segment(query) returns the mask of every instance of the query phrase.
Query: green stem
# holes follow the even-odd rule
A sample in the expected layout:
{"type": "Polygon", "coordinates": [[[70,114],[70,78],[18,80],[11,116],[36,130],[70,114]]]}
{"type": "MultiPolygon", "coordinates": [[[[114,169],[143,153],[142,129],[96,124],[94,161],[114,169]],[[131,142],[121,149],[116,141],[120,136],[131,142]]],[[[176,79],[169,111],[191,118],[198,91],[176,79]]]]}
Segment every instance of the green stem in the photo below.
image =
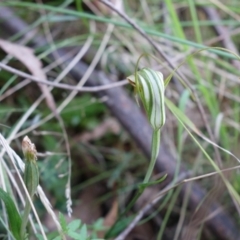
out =
{"type": "Polygon", "coordinates": [[[127,206],[123,213],[120,215],[120,218],[124,216],[134,205],[143,192],[144,190],[144,188],[139,188],[137,192],[131,201],[127,206]]]}
{"type": "Polygon", "coordinates": [[[149,166],[145,177],[143,183],[148,183],[152,174],[156,161],[156,160],[158,156],[160,145],[160,129],[156,130],[153,130],[151,150],[151,158],[149,166]]]}
{"type": "Polygon", "coordinates": [[[143,182],[144,186],[139,187],[139,189],[131,201],[127,206],[123,213],[121,214],[110,230],[106,233],[105,237],[107,238],[111,235],[114,228],[120,220],[134,205],[138,199],[142,194],[144,190],[147,186],[146,183],[148,183],[152,174],[158,155],[160,146],[160,129],[156,130],[153,130],[152,140],[151,157],[150,163],[145,177],[143,182]]]}
{"type": "Polygon", "coordinates": [[[28,218],[31,210],[31,205],[29,200],[27,200],[26,203],[24,210],[24,212],[22,218],[21,233],[21,239],[24,240],[25,238],[26,227],[28,222],[28,218]]]}
{"type": "MultiPolygon", "coordinates": [[[[152,138],[152,142],[151,147],[152,145],[151,152],[151,158],[149,166],[143,182],[143,184],[144,184],[148,183],[152,174],[156,161],[159,152],[160,144],[160,129],[156,130],[153,130],[152,138]]],[[[122,215],[129,211],[143,192],[146,186],[144,187],[140,187],[138,191],[132,200],[128,205],[122,215]]]]}

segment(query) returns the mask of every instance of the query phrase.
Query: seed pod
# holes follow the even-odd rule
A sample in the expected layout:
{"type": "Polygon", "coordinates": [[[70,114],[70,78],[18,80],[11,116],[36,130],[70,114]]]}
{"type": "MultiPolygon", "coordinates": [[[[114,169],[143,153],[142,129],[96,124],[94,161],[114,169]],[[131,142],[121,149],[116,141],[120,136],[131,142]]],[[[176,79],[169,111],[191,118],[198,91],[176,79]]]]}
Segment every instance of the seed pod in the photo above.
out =
{"type": "Polygon", "coordinates": [[[162,73],[148,68],[144,68],[139,71],[137,71],[135,75],[132,75],[127,78],[131,85],[133,85],[137,94],[138,94],[143,104],[143,106],[147,114],[148,119],[153,129],[156,130],[160,129],[164,125],[165,121],[165,115],[164,94],[164,90],[165,90],[163,77],[162,73]]]}
{"type": "Polygon", "coordinates": [[[34,195],[36,190],[39,183],[39,176],[38,167],[36,163],[31,161],[28,164],[27,162],[25,166],[24,177],[24,182],[31,197],[34,195]]]}

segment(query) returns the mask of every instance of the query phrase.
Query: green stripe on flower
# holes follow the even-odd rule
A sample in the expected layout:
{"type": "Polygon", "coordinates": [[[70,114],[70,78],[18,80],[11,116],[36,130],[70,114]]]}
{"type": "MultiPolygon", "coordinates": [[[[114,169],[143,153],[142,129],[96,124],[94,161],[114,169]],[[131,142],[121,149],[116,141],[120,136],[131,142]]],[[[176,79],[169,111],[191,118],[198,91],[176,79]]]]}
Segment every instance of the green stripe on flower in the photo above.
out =
{"type": "Polygon", "coordinates": [[[129,81],[135,88],[136,93],[138,94],[143,104],[145,110],[147,114],[148,119],[153,129],[155,130],[159,129],[164,125],[166,117],[165,116],[164,93],[165,88],[164,86],[164,82],[162,73],[148,68],[144,68],[134,74],[136,75],[132,75],[127,78],[129,81]]]}

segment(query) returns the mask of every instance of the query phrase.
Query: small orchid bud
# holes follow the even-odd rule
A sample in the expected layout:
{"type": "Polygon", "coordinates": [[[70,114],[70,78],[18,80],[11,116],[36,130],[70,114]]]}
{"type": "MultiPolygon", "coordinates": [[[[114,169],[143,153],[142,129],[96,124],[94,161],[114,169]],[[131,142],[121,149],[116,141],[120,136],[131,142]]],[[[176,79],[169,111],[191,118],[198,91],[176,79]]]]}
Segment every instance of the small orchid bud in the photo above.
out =
{"type": "Polygon", "coordinates": [[[22,142],[22,150],[24,155],[26,159],[26,161],[36,161],[37,159],[37,153],[36,149],[35,144],[33,144],[29,138],[27,137],[29,136],[25,136],[22,142]]]}
{"type": "Polygon", "coordinates": [[[31,197],[34,195],[36,190],[39,183],[39,175],[38,168],[36,160],[37,160],[37,152],[35,146],[27,136],[25,136],[22,142],[22,149],[26,160],[25,164],[24,177],[24,182],[31,197]]]}

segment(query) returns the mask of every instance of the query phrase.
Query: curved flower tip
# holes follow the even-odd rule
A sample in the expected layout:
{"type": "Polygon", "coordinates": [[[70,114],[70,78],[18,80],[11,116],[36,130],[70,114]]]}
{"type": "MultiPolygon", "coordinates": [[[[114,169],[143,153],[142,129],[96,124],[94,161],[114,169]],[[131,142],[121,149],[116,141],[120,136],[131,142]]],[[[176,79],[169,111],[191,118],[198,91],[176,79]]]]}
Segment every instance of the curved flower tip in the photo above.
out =
{"type": "Polygon", "coordinates": [[[27,161],[36,161],[37,159],[37,153],[36,149],[35,144],[32,143],[28,136],[26,136],[23,138],[22,145],[22,150],[25,157],[27,161]]]}
{"type": "Polygon", "coordinates": [[[143,104],[143,106],[147,114],[148,119],[150,123],[154,130],[158,130],[164,125],[166,117],[164,101],[165,101],[164,90],[165,92],[164,79],[163,75],[161,72],[153,70],[149,68],[143,68],[135,73],[135,75],[132,75],[126,78],[135,89],[135,91],[139,96],[143,104]]]}

